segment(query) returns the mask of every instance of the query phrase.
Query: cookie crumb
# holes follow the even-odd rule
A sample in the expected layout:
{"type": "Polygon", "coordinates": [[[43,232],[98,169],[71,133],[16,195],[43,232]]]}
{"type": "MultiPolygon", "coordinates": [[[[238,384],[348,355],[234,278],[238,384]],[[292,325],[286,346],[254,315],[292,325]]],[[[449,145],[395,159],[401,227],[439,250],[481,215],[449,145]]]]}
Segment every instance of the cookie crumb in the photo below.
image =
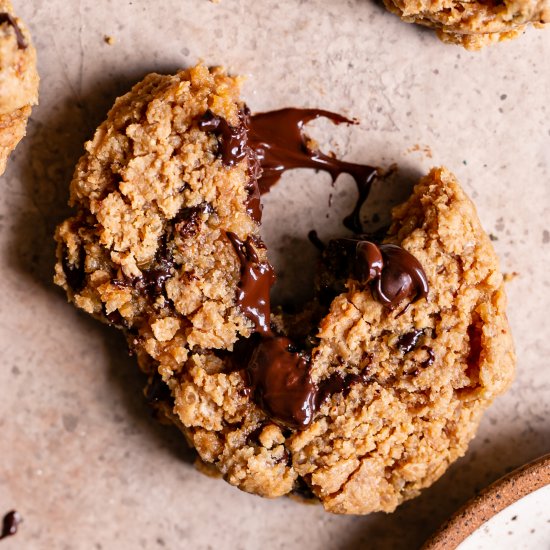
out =
{"type": "Polygon", "coordinates": [[[433,155],[431,149],[428,145],[424,145],[416,144],[409,148],[408,148],[406,152],[409,153],[418,152],[422,154],[426,157],[431,159],[433,155]]]}
{"type": "Polygon", "coordinates": [[[105,35],[104,38],[104,42],[109,45],[111,46],[115,44],[116,40],[114,37],[107,35],[105,35]]]}
{"type": "Polygon", "coordinates": [[[503,274],[503,281],[506,283],[512,282],[515,279],[520,275],[518,272],[514,271],[512,272],[503,274]]]}

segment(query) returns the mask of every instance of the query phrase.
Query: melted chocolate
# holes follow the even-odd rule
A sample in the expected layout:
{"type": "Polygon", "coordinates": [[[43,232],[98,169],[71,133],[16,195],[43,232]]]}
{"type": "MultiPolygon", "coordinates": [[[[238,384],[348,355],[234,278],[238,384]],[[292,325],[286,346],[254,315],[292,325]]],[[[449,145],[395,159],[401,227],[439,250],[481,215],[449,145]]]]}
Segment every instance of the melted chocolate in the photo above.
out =
{"type": "Polygon", "coordinates": [[[219,153],[224,165],[233,166],[248,156],[250,181],[249,198],[247,207],[250,215],[257,221],[261,221],[261,206],[258,195],[268,192],[286,170],[298,168],[311,168],[328,172],[334,182],[343,172],[352,176],[358,189],[358,200],[353,210],[344,220],[344,225],[355,233],[362,233],[360,211],[369,194],[373,182],[378,172],[376,168],[370,166],[345,162],[311,149],[303,132],[304,125],[313,120],[321,117],[326,118],[337,124],[351,124],[355,122],[339,114],[319,109],[300,109],[290,108],[252,115],[246,106],[239,114],[239,126],[231,127],[226,120],[207,111],[198,124],[200,129],[212,132],[219,137],[219,153]]]}
{"type": "Polygon", "coordinates": [[[248,144],[248,137],[250,114],[249,109],[245,106],[239,113],[239,125],[235,127],[230,126],[225,119],[213,114],[209,109],[198,123],[200,130],[213,132],[219,139],[219,154],[224,165],[229,167],[233,166],[247,157],[248,161],[249,182],[248,189],[247,212],[258,224],[261,220],[262,210],[258,182],[261,172],[261,168],[257,156],[248,144]]]}
{"type": "MultiPolygon", "coordinates": [[[[174,276],[175,272],[175,263],[168,243],[173,237],[175,233],[184,239],[193,236],[198,232],[202,214],[209,214],[213,212],[212,206],[206,203],[193,207],[183,207],[177,214],[172,221],[172,225],[168,226],[164,235],[162,238],[152,267],[144,271],[141,276],[131,280],[129,284],[134,286],[139,290],[143,290],[153,297],[158,296],[163,292],[167,280],[174,276]]],[[[117,280],[117,285],[128,284],[124,281],[117,280]]]]}
{"type": "Polygon", "coordinates": [[[209,109],[198,123],[200,130],[213,132],[219,139],[219,150],[223,164],[230,167],[235,165],[245,158],[248,154],[247,141],[248,123],[247,125],[249,112],[245,109],[239,113],[240,123],[237,127],[231,127],[225,119],[213,114],[209,109]]]}
{"type": "Polygon", "coordinates": [[[186,238],[194,236],[198,232],[202,214],[207,214],[212,213],[212,208],[210,204],[203,204],[203,205],[192,207],[185,207],[180,210],[173,221],[175,232],[182,238],[186,238]]]}
{"type": "Polygon", "coordinates": [[[370,166],[345,162],[309,148],[306,137],[303,132],[304,125],[317,118],[326,118],[337,124],[351,124],[355,122],[339,114],[324,110],[287,108],[281,110],[257,114],[250,118],[249,141],[250,147],[254,151],[262,169],[259,181],[260,193],[267,193],[286,170],[298,168],[311,168],[328,172],[334,182],[343,172],[351,175],[355,181],[359,194],[357,203],[353,211],[344,220],[344,226],[359,234],[362,230],[359,213],[368,196],[373,182],[377,174],[377,169],[370,166]]]}
{"type": "Polygon", "coordinates": [[[372,242],[366,241],[358,241],[356,245],[354,271],[356,276],[361,283],[365,284],[378,279],[382,276],[384,264],[382,254],[380,248],[372,242]]]}
{"type": "MultiPolygon", "coordinates": [[[[273,333],[270,326],[270,289],[274,281],[273,269],[268,262],[260,262],[257,252],[258,245],[249,238],[244,243],[234,233],[226,232],[241,262],[241,277],[236,301],[246,316],[254,322],[257,334],[236,345],[231,361],[233,370],[244,370],[255,401],[273,420],[292,429],[304,429],[311,423],[317,410],[332,394],[348,392],[354,383],[367,382],[366,374],[333,375],[319,384],[314,383],[310,375],[310,356],[296,349],[290,339],[273,333]]],[[[362,233],[360,210],[368,196],[373,182],[378,172],[374,167],[344,162],[309,148],[303,129],[305,124],[319,117],[325,117],[337,124],[354,122],[338,114],[318,109],[286,109],[251,116],[246,106],[239,115],[239,125],[233,128],[222,118],[208,111],[198,123],[201,130],[213,132],[218,138],[220,158],[225,166],[233,166],[244,159],[248,158],[249,182],[247,211],[259,223],[261,218],[260,193],[267,193],[287,169],[311,168],[328,172],[334,182],[343,172],[352,175],[358,190],[358,201],[352,213],[344,219],[344,225],[356,233],[362,233]]],[[[364,239],[342,239],[330,242],[324,255],[332,258],[335,269],[347,271],[363,284],[373,284],[375,296],[391,309],[407,297],[414,299],[427,294],[427,282],[424,272],[416,259],[399,247],[391,245],[377,245],[364,239]],[[344,267],[339,265],[338,258],[344,256],[344,267]]],[[[326,249],[314,231],[309,238],[320,250],[326,249]]]]}
{"type": "Polygon", "coordinates": [[[355,383],[368,383],[368,376],[364,374],[351,374],[343,375],[336,373],[317,384],[310,377],[310,357],[303,353],[296,351],[290,339],[280,336],[271,335],[260,339],[259,343],[254,349],[247,366],[248,381],[253,389],[255,401],[273,420],[292,429],[305,429],[310,425],[319,409],[332,395],[342,393],[345,397],[355,383]]]}
{"type": "Polygon", "coordinates": [[[305,429],[312,421],[316,408],[316,398],[318,389],[311,379],[309,372],[310,364],[309,357],[292,351],[292,342],[287,338],[274,335],[262,338],[254,350],[247,368],[250,384],[253,388],[255,401],[272,419],[284,425],[294,429],[305,429]]]}
{"type": "Polygon", "coordinates": [[[418,343],[420,337],[422,336],[423,332],[422,330],[415,330],[401,336],[397,342],[397,347],[405,354],[415,349],[418,343]]]}
{"type": "Polygon", "coordinates": [[[418,260],[400,246],[389,244],[378,245],[370,241],[356,237],[331,240],[324,255],[324,262],[327,268],[336,278],[333,291],[337,293],[341,289],[337,283],[339,279],[344,279],[350,275],[362,284],[372,284],[375,298],[390,309],[394,309],[405,299],[415,300],[426,297],[429,289],[426,275],[418,260]]]}
{"type": "Polygon", "coordinates": [[[24,37],[22,32],[15,19],[12,15],[8,13],[2,12],[0,15],[0,25],[6,23],[7,23],[13,27],[17,41],[18,49],[27,49],[28,45],[24,37]]]}
{"type": "Polygon", "coordinates": [[[166,281],[173,276],[173,272],[174,264],[173,259],[170,254],[163,251],[157,259],[155,267],[144,272],[143,275],[136,280],[136,289],[144,290],[152,296],[158,296],[163,292],[164,286],[166,281]]]}
{"type": "Polygon", "coordinates": [[[331,395],[342,393],[344,397],[348,395],[354,385],[358,383],[366,384],[369,380],[369,377],[366,372],[359,374],[352,374],[342,375],[339,373],[335,373],[320,383],[316,400],[317,408],[321,406],[325,401],[329,399],[331,395]]]}
{"type": "Polygon", "coordinates": [[[2,533],[1,531],[0,540],[16,534],[18,529],[19,524],[23,521],[21,517],[17,511],[9,511],[3,518],[2,533]]]}
{"type": "Polygon", "coordinates": [[[310,356],[298,350],[289,338],[274,334],[270,327],[270,303],[269,292],[274,280],[272,268],[267,262],[261,262],[250,239],[244,242],[231,232],[226,232],[241,262],[241,279],[237,296],[237,301],[246,316],[255,323],[257,333],[250,338],[237,343],[232,356],[232,370],[244,370],[255,401],[274,421],[293,429],[304,429],[311,423],[319,407],[333,394],[347,391],[354,383],[366,380],[362,375],[332,376],[318,384],[314,383],[310,376],[310,356]]]}
{"type": "Polygon", "coordinates": [[[233,232],[227,232],[227,236],[231,242],[241,262],[241,278],[237,298],[237,302],[246,316],[255,323],[256,330],[265,335],[270,333],[270,290],[275,278],[271,265],[267,262],[260,262],[258,256],[250,238],[243,242],[233,232]]]}
{"type": "Polygon", "coordinates": [[[254,220],[259,223],[260,223],[262,215],[262,211],[263,207],[261,203],[261,197],[258,185],[256,180],[252,180],[248,187],[247,212],[251,217],[254,220]]]}
{"type": "Polygon", "coordinates": [[[412,303],[421,298],[426,298],[429,290],[427,277],[419,261],[411,254],[399,246],[392,244],[385,244],[380,246],[384,262],[384,268],[381,275],[375,282],[377,297],[382,303],[392,310],[403,300],[410,297],[412,303]]]}

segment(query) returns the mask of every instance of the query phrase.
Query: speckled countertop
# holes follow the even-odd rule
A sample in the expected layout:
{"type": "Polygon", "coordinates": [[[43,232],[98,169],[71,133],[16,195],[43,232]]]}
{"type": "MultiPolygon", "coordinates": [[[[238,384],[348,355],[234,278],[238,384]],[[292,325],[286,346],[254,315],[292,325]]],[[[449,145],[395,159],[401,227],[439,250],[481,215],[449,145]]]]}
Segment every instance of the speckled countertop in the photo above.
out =
{"type": "MultiPolygon", "coordinates": [[[[550,70],[550,31],[529,31],[521,39],[474,53],[440,43],[431,32],[402,23],[371,0],[223,0],[219,5],[203,0],[29,0],[14,3],[31,28],[37,48],[42,79],[40,107],[35,109],[26,140],[18,147],[0,184],[0,257],[2,365],[0,369],[0,514],[15,507],[25,519],[17,536],[0,542],[1,549],[209,548],[248,549],[408,549],[418,547],[447,516],[478,490],[507,471],[550,450],[550,340],[547,329],[550,306],[550,70]],[[116,97],[149,71],[172,71],[199,59],[248,76],[243,93],[253,111],[290,106],[327,107],[360,118],[360,126],[334,129],[326,146],[349,160],[387,165],[398,161],[402,180],[409,181],[432,165],[445,164],[455,172],[477,204],[482,222],[493,237],[504,271],[519,273],[508,286],[510,318],[518,349],[518,376],[511,390],[491,407],[469,452],[436,485],[391,515],[377,514],[366,517],[338,517],[288,499],[269,501],[248,495],[196,471],[178,431],[156,424],[141,396],[143,381],[120,336],[70,307],[61,291],[52,285],[54,225],[67,214],[68,182],[83,145],[116,97]],[[104,41],[105,34],[115,38],[113,46],[104,41]]],[[[297,171],[287,176],[266,200],[264,232],[285,281],[291,280],[291,257],[302,256],[305,233],[314,226],[327,233],[353,200],[353,183],[344,177],[332,191],[327,176],[297,171]],[[326,218],[328,194],[334,192],[336,205],[326,218]]],[[[392,185],[387,195],[399,195],[399,184],[392,185]]],[[[370,206],[381,209],[384,196],[370,206]]]]}

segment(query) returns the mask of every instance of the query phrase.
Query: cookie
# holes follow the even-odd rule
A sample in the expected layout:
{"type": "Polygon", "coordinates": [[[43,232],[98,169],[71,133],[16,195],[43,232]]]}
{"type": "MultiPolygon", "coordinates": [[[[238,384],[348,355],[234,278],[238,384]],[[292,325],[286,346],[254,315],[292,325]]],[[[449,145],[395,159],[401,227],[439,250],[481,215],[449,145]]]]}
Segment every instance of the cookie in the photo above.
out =
{"type": "Polygon", "coordinates": [[[452,462],[464,454],[485,409],[512,381],[514,365],[513,345],[505,312],[506,301],[494,251],[486,234],[481,229],[474,207],[449,171],[437,168],[419,182],[409,200],[395,209],[391,228],[380,246],[361,236],[330,242],[324,254],[324,273],[320,276],[318,298],[301,317],[275,316],[278,333],[289,335],[289,340],[268,338],[225,359],[214,353],[190,359],[184,370],[167,379],[174,405],[168,399],[168,411],[206,463],[215,465],[229,482],[247,491],[273,498],[306,485],[329,512],[363,514],[375,511],[390,511],[438,479],[452,462]],[[380,256],[388,267],[413,261],[402,253],[406,250],[420,265],[388,275],[385,283],[375,273],[380,256]],[[375,284],[364,284],[373,270],[375,284]],[[407,300],[413,282],[415,301],[407,300]],[[392,303],[403,286],[408,291],[392,303]],[[396,245],[397,258],[387,254],[396,245]]]}
{"type": "MultiPolygon", "coordinates": [[[[238,101],[238,81],[227,76],[220,70],[199,66],[174,76],[150,75],[127,95],[118,99],[107,120],[86,145],[87,152],[78,163],[71,186],[71,204],[79,208],[77,215],[61,224],[56,234],[59,243],[55,282],[66,288],[76,305],[91,314],[135,334],[144,350],[168,370],[178,370],[187,359],[189,348],[229,348],[240,336],[249,337],[254,326],[235,303],[235,292],[240,276],[240,263],[226,234],[230,232],[245,240],[259,236],[259,226],[250,212],[248,158],[227,166],[218,155],[218,139],[215,133],[201,129],[199,125],[206,112],[220,116],[229,124],[237,125],[242,104],[238,101]]],[[[259,258],[265,258],[265,250],[258,248],[259,258]]]]}
{"type": "Polygon", "coordinates": [[[362,234],[360,210],[379,171],[373,167],[346,163],[320,153],[301,131],[305,122],[322,115],[339,124],[350,120],[326,111],[291,109],[251,116],[239,98],[239,81],[218,70],[199,66],[172,76],[150,75],[117,101],[79,161],[71,185],[71,203],[78,211],[57,228],[56,280],[76,306],[123,331],[149,381],[145,395],[160,416],[178,425],[209,471],[219,471],[227,481],[243,490],[267,497],[308,492],[332,512],[360,514],[378,510],[390,511],[437,479],[451,462],[463,454],[485,408],[512,380],[514,360],[513,347],[505,312],[505,298],[495,253],[479,222],[474,208],[450,173],[436,168],[418,184],[409,200],[394,210],[391,228],[374,236],[362,234]],[[320,254],[315,298],[297,314],[271,306],[269,292],[275,277],[260,235],[260,191],[267,192],[284,170],[300,166],[326,169],[335,178],[344,171],[353,175],[358,187],[358,204],[345,220],[352,235],[330,241],[320,254]]]}
{"type": "Polygon", "coordinates": [[[26,132],[27,121],[31,113],[31,106],[38,104],[38,91],[39,79],[36,67],[36,53],[31,41],[29,32],[20,20],[14,15],[11,3],[7,0],[0,0],[0,176],[5,170],[8,156],[24,136],[26,132]]]}
{"type": "Polygon", "coordinates": [[[398,15],[406,22],[416,23],[436,29],[437,35],[443,42],[458,44],[470,50],[477,50],[488,44],[517,37],[531,24],[537,27],[542,27],[550,21],[550,3],[546,0],[499,0],[466,2],[454,0],[449,1],[433,0],[422,1],[410,0],[384,0],[387,9],[398,15]]]}

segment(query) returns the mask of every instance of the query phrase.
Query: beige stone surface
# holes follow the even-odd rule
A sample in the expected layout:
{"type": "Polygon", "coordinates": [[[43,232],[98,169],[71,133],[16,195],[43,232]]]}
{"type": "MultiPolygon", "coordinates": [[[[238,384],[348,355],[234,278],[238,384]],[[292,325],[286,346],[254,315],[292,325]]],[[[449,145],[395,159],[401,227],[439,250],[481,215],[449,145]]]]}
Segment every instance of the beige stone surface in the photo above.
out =
{"type": "MultiPolygon", "coordinates": [[[[370,0],[315,0],[301,3],[283,0],[267,10],[268,2],[225,0],[218,4],[197,0],[150,2],[32,0],[14,6],[33,32],[42,78],[41,105],[33,111],[27,137],[15,151],[0,182],[1,312],[3,366],[0,370],[0,514],[15,507],[25,519],[17,536],[1,542],[2,549],[175,548],[416,548],[440,522],[479,489],[511,468],[550,450],[550,370],[546,367],[550,344],[544,327],[550,303],[550,134],[548,106],[550,40],[546,31],[530,31],[519,39],[474,54],[440,43],[432,33],[403,23],[370,0]],[[248,76],[243,95],[254,111],[293,105],[327,107],[359,118],[361,125],[333,130],[329,141],[322,139],[330,125],[318,125],[313,136],[348,160],[401,165],[401,173],[374,194],[370,210],[384,216],[388,204],[406,195],[406,185],[432,165],[447,164],[475,200],[483,225],[491,234],[504,271],[519,274],[508,283],[509,313],[518,353],[517,378],[510,391],[490,408],[469,451],[434,486],[390,515],[338,517],[288,499],[261,500],[195,471],[178,431],[156,424],[141,396],[143,381],[120,336],[75,310],[51,281],[54,261],[53,229],[67,214],[68,184],[85,139],[89,139],[115,98],[150,71],[171,72],[202,59],[248,76]],[[105,34],[116,38],[114,45],[104,43],[105,34]]],[[[332,189],[328,176],[305,171],[288,174],[266,200],[263,232],[280,275],[279,297],[304,292],[313,253],[305,241],[306,232],[314,226],[322,237],[341,230],[340,221],[354,199],[354,183],[343,177],[332,189]],[[332,192],[333,208],[326,206],[332,192]]]]}

